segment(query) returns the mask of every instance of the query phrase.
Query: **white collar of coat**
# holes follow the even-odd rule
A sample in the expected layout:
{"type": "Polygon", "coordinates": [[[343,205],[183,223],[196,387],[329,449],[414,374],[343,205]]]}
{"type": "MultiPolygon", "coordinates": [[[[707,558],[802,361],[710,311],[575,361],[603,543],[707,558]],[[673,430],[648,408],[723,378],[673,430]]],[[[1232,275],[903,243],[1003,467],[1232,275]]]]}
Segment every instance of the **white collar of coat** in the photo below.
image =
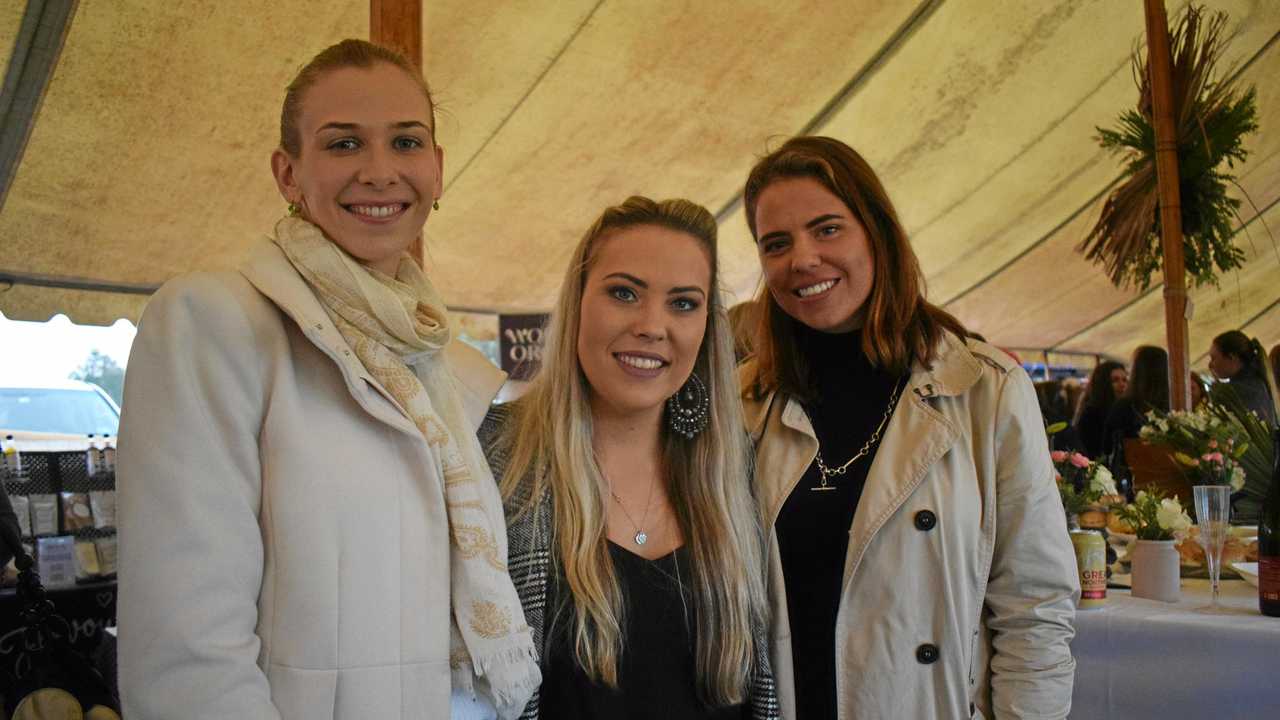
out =
{"type": "MultiPolygon", "coordinates": [[[[938,345],[932,368],[927,369],[917,363],[913,367],[905,393],[912,393],[924,399],[940,396],[955,396],[964,393],[981,378],[983,361],[992,363],[1006,372],[1013,361],[1002,352],[979,341],[967,341],[944,331],[938,345]]],[[[758,441],[763,432],[771,406],[777,393],[775,389],[761,399],[744,398],[746,424],[753,441],[758,441]]],[[[749,387],[756,375],[756,363],[749,359],[738,369],[740,387],[749,387]]],[[[799,429],[808,428],[808,423],[788,422],[788,412],[783,412],[783,423],[799,429]]]]}
{"type": "MultiPolygon", "coordinates": [[[[239,270],[260,292],[275,304],[298,325],[309,339],[345,367],[349,376],[359,377],[376,387],[380,387],[354,355],[341,352],[348,349],[345,341],[311,289],[276,244],[265,240],[252,246],[239,270]]],[[[446,357],[459,383],[459,395],[469,420],[474,428],[478,428],[495,396],[507,378],[507,374],[497,368],[479,351],[463,342],[453,339],[445,348],[446,357]]]]}

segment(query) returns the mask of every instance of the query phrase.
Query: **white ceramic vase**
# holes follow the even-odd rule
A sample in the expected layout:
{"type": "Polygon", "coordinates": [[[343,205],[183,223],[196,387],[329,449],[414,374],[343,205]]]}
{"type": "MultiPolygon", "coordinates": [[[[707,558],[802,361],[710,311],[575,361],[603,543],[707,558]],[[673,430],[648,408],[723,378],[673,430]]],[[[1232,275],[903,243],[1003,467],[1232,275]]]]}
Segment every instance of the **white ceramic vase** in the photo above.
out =
{"type": "Polygon", "coordinates": [[[1132,583],[1132,596],[1172,603],[1180,600],[1180,559],[1173,540],[1146,540],[1138,539],[1131,555],[1132,583]]]}

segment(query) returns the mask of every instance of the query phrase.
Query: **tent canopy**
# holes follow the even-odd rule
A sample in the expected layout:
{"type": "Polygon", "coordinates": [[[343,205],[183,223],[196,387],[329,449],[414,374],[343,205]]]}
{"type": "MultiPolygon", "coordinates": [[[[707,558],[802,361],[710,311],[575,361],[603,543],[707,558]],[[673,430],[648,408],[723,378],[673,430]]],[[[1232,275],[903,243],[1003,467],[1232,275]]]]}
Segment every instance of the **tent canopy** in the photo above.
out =
{"type": "MultiPolygon", "coordinates": [[[[834,135],[860,150],[879,173],[896,204],[928,278],[930,298],[1000,345],[1127,355],[1137,343],[1165,344],[1161,289],[1120,291],[1076,252],[1120,172],[1121,160],[1099,150],[1094,134],[1137,100],[1129,58],[1143,40],[1142,3],[1111,0],[1011,3],[988,0],[859,0],[852,2],[682,2],[437,0],[424,3],[424,66],[439,106],[439,139],[446,151],[446,192],[426,231],[427,266],[451,305],[500,311],[549,309],[573,244],[602,208],[632,194],[691,198],[719,214],[724,287],[742,300],[759,288],[758,264],[739,198],[747,170],[758,156],[798,132],[834,135]]],[[[79,2],[0,212],[0,270],[22,278],[71,279],[128,293],[0,283],[0,311],[12,319],[44,320],[59,311],[84,324],[139,317],[148,289],[189,270],[231,267],[284,210],[268,167],[285,84],[313,52],[344,37],[368,37],[367,0],[205,3],[198,0],[79,2]]],[[[1214,334],[1238,327],[1272,345],[1280,336],[1280,124],[1280,5],[1268,0],[1215,0],[1207,5],[1231,14],[1229,63],[1258,89],[1261,131],[1248,139],[1249,161],[1236,167],[1242,198],[1239,239],[1250,261],[1216,287],[1192,289],[1191,359],[1201,358],[1214,334]]],[[[24,21],[21,2],[0,8],[0,56],[10,63],[24,21]]]]}

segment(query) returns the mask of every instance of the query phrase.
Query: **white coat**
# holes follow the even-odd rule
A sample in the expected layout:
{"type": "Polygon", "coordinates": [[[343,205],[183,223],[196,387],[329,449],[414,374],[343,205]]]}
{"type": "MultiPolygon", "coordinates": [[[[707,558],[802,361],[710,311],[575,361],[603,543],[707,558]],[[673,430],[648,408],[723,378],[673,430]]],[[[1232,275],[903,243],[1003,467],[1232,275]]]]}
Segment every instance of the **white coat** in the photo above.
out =
{"type": "MultiPolygon", "coordinates": [[[[129,362],[119,446],[119,677],[124,715],[132,720],[272,720],[440,718],[449,717],[449,541],[443,489],[428,471],[428,444],[348,347],[313,293],[274,243],[257,246],[240,272],[194,274],[167,283],[150,302],[139,326],[129,362]]],[[[505,376],[473,350],[455,341],[446,348],[468,416],[477,428],[505,376]]]]}
{"type": "MultiPolygon", "coordinates": [[[[835,635],[838,719],[1066,718],[1069,707],[1075,666],[1069,649],[1080,586],[1036,397],[1028,377],[1007,355],[990,345],[945,334],[931,371],[915,366],[874,458],[851,526],[835,635]]],[[[795,718],[795,696],[787,601],[774,524],[784,503],[814,459],[819,443],[799,401],[776,394],[746,404],[747,423],[757,448],[757,483],[763,521],[767,523],[770,596],[773,614],[773,663],[783,718],[795,718]]],[[[753,362],[740,372],[746,388],[754,378],[753,362]]]]}

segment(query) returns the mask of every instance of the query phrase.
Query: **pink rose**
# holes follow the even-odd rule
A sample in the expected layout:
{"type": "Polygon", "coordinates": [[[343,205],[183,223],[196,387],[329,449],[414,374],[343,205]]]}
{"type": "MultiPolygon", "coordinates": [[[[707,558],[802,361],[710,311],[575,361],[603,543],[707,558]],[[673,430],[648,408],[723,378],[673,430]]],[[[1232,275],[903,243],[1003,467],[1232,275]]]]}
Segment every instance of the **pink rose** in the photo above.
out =
{"type": "Polygon", "coordinates": [[[1221,463],[1223,460],[1223,455],[1219,452],[1215,452],[1211,453],[1208,453],[1202,456],[1203,460],[1211,462],[1216,462],[1221,463]]]}
{"type": "Polygon", "coordinates": [[[1051,452],[1051,458],[1054,463],[1061,462],[1067,459],[1068,455],[1069,454],[1065,451],[1056,450],[1051,452]]]}
{"type": "Polygon", "coordinates": [[[1078,468],[1086,469],[1090,466],[1091,462],[1087,457],[1078,452],[1071,454],[1070,459],[1071,464],[1078,468]]]}

